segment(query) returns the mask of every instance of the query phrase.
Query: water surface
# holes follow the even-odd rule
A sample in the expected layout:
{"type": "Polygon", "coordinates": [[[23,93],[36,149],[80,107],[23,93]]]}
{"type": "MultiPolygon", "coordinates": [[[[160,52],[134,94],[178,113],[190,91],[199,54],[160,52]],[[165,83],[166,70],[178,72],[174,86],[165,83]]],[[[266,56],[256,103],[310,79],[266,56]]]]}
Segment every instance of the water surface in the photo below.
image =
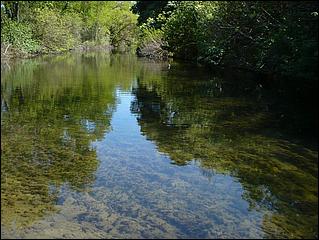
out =
{"type": "Polygon", "coordinates": [[[252,78],[249,74],[226,71],[210,71],[187,64],[171,63],[170,69],[165,61],[158,63],[128,55],[110,55],[106,53],[74,53],[58,56],[49,56],[26,60],[4,67],[1,71],[1,237],[6,238],[273,238],[318,238],[318,232],[318,158],[316,148],[283,132],[278,118],[268,109],[277,102],[248,81],[252,78]]]}

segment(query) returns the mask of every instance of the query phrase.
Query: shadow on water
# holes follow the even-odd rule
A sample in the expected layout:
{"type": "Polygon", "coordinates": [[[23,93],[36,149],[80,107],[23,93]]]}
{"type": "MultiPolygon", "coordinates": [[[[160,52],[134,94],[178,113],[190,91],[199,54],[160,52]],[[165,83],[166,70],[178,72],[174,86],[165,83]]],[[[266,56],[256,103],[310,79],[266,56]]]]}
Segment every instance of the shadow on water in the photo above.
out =
{"type": "Polygon", "coordinates": [[[237,177],[245,190],[244,197],[253,209],[271,209],[274,213],[270,216],[265,216],[263,228],[268,237],[312,237],[317,236],[317,227],[318,193],[317,189],[318,169],[317,152],[314,148],[303,145],[289,134],[289,126],[281,131],[282,123],[270,109],[278,100],[268,96],[255,86],[255,79],[251,76],[240,73],[215,72],[208,82],[207,74],[199,69],[191,70],[176,65],[176,71],[171,71],[163,76],[150,77],[145,71],[139,75],[137,87],[132,90],[135,98],[131,106],[131,111],[136,114],[143,133],[158,146],[159,151],[169,155],[173,164],[182,165],[188,164],[195,159],[200,162],[200,166],[205,169],[211,169],[219,173],[228,174],[237,177]]]}

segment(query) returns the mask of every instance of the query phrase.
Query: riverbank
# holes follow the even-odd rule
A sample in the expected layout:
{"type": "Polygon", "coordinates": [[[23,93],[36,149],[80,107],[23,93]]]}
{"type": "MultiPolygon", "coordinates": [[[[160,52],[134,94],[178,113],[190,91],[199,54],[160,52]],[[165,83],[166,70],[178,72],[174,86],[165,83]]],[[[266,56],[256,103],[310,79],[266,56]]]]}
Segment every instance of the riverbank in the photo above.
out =
{"type": "Polygon", "coordinates": [[[58,54],[70,51],[106,50],[114,50],[125,51],[134,47],[136,41],[135,36],[137,28],[136,22],[137,16],[130,11],[130,7],[134,4],[130,2],[96,2],[92,1],[82,2],[78,1],[72,2],[67,1],[63,2],[50,1],[44,2],[31,2],[25,1],[17,2],[3,1],[1,4],[1,58],[27,58],[45,54],[58,54]]]}
{"type": "Polygon", "coordinates": [[[110,52],[115,49],[114,48],[113,46],[107,45],[96,45],[92,43],[83,43],[71,49],[67,50],[59,51],[45,52],[41,52],[41,51],[33,53],[29,53],[25,52],[20,49],[15,48],[10,44],[1,44],[1,60],[4,61],[12,59],[19,59],[19,58],[23,59],[32,58],[44,55],[58,55],[63,54],[68,52],[72,52],[83,51],[83,52],[90,51],[103,51],[110,52]]]}

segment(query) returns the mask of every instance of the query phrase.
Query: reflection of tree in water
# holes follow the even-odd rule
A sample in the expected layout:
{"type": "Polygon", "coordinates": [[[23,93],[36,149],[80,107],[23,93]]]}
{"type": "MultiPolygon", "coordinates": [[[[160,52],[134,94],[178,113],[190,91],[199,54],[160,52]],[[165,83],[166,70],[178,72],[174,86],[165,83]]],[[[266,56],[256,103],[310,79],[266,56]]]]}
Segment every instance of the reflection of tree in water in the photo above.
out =
{"type": "MultiPolygon", "coordinates": [[[[270,126],[275,123],[271,115],[265,109],[265,104],[246,98],[239,97],[238,86],[230,81],[223,81],[217,78],[212,80],[208,85],[207,80],[195,80],[185,77],[176,78],[174,73],[165,80],[159,76],[148,77],[145,72],[138,80],[138,87],[132,90],[136,99],[131,106],[132,112],[136,114],[143,133],[150,139],[155,141],[160,151],[169,154],[174,164],[183,165],[194,159],[200,162],[201,167],[238,177],[245,190],[245,198],[250,204],[250,208],[259,209],[270,213],[264,217],[263,229],[269,237],[312,237],[317,236],[317,165],[317,152],[307,148],[288,139],[284,139],[277,131],[272,130],[270,126]],[[222,86],[222,91],[218,90],[222,86]]],[[[189,73],[190,76],[197,75],[189,73]]]]}
{"type": "Polygon", "coordinates": [[[132,72],[125,73],[123,67],[118,64],[111,69],[109,65],[109,60],[106,56],[87,55],[79,56],[48,58],[49,65],[43,60],[30,60],[23,64],[13,66],[11,70],[2,75],[1,90],[1,224],[7,227],[22,226],[30,224],[48,211],[54,211],[54,205],[61,185],[66,184],[78,191],[85,190],[94,180],[94,174],[98,166],[98,162],[95,150],[91,146],[91,142],[102,138],[110,126],[110,121],[116,102],[114,93],[116,84],[126,88],[130,85],[132,72]]]}

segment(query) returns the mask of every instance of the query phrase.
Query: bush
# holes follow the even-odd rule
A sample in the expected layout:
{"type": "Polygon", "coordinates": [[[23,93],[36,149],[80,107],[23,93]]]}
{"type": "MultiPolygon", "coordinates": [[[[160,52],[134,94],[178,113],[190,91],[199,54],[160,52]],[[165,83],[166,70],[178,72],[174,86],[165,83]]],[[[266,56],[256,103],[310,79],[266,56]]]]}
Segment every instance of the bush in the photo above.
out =
{"type": "Polygon", "coordinates": [[[318,53],[318,15],[316,11],[318,4],[311,2],[246,2],[242,1],[232,3],[228,2],[206,1],[196,2],[192,1],[176,2],[176,8],[164,24],[164,38],[168,41],[169,47],[176,57],[193,60],[215,65],[219,64],[236,66],[258,71],[283,73],[311,79],[317,75],[318,53]]]}
{"type": "Polygon", "coordinates": [[[36,9],[35,14],[33,20],[33,32],[35,37],[41,44],[43,52],[48,52],[63,51],[71,49],[77,44],[80,43],[81,25],[81,18],[77,15],[75,13],[66,15],[61,14],[55,10],[45,8],[43,9],[36,9]]]}
{"type": "Polygon", "coordinates": [[[195,8],[198,3],[193,1],[189,2],[181,2],[176,9],[169,18],[163,28],[164,32],[164,37],[168,42],[170,49],[176,57],[186,59],[196,59],[198,53],[197,40],[197,35],[198,30],[197,23],[197,13],[195,8]]]}
{"type": "Polygon", "coordinates": [[[33,39],[32,36],[32,32],[30,27],[23,23],[18,22],[9,20],[10,19],[6,19],[6,21],[2,24],[1,29],[1,41],[2,43],[11,44],[16,49],[18,49],[25,53],[29,53],[37,51],[39,47],[39,46],[38,42],[33,39]]]}
{"type": "Polygon", "coordinates": [[[138,45],[137,54],[140,56],[152,58],[164,59],[168,57],[168,51],[163,48],[167,47],[167,43],[164,39],[164,32],[160,29],[156,29],[152,27],[154,20],[151,18],[149,18],[148,21],[140,26],[140,31],[138,45]]]}

